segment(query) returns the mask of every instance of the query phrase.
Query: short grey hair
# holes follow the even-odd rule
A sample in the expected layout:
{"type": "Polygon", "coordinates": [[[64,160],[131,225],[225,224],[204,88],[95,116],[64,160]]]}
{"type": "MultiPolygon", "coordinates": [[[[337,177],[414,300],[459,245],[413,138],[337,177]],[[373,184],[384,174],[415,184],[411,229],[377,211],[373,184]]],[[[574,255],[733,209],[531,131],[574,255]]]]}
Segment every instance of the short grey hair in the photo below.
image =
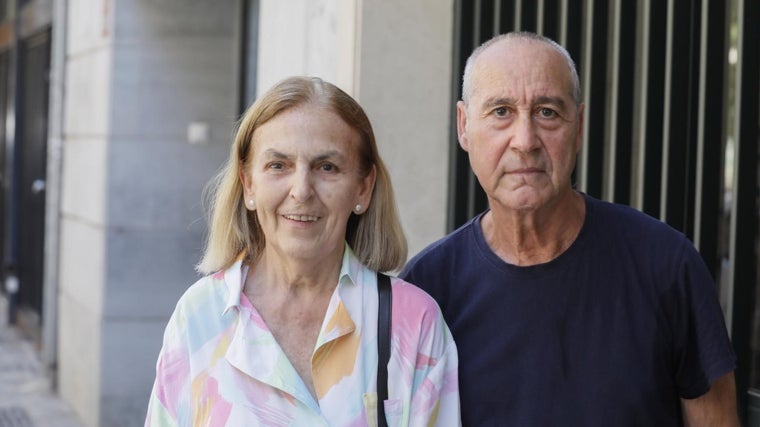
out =
{"type": "Polygon", "coordinates": [[[462,99],[467,105],[472,94],[472,85],[471,80],[474,64],[481,53],[493,45],[504,40],[511,40],[534,41],[544,43],[550,46],[564,57],[567,62],[571,75],[573,90],[572,94],[574,102],[578,105],[582,102],[582,97],[579,78],[575,63],[568,51],[558,43],[547,37],[530,32],[524,31],[512,32],[495,36],[482,44],[474,50],[467,60],[464,71],[462,85],[462,99]]]}

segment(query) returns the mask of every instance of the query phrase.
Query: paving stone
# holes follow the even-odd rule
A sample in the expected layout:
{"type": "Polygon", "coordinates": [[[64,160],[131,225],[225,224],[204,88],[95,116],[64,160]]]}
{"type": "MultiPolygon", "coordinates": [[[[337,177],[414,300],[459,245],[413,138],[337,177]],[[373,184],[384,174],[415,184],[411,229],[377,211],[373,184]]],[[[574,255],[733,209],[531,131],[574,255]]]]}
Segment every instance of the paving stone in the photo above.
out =
{"type": "Polygon", "coordinates": [[[13,406],[11,407],[0,407],[0,427],[35,427],[35,426],[25,409],[17,406],[13,406]]]}
{"type": "Polygon", "coordinates": [[[69,406],[52,391],[51,383],[31,342],[23,337],[13,326],[8,324],[6,299],[0,294],[0,427],[83,427],[84,425],[69,406]]]}

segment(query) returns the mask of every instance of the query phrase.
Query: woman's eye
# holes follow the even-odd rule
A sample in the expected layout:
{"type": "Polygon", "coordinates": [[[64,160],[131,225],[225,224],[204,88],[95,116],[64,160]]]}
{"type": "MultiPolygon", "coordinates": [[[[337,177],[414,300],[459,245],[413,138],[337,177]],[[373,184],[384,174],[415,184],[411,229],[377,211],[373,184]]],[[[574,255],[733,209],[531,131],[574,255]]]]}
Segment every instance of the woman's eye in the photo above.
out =
{"type": "Polygon", "coordinates": [[[282,163],[278,162],[271,162],[273,163],[269,163],[267,166],[268,169],[280,170],[284,168],[284,166],[282,163]]]}

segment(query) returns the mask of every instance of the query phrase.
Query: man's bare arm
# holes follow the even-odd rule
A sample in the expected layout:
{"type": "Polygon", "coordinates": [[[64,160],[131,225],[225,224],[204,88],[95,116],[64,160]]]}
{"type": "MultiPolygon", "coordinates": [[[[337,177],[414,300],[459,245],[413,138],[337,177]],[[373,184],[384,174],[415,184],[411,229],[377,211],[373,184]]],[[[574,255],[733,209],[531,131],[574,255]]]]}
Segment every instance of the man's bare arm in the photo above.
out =
{"type": "Polygon", "coordinates": [[[710,390],[702,396],[692,399],[681,399],[685,427],[739,427],[740,425],[737,412],[734,373],[731,372],[713,381],[710,390]]]}

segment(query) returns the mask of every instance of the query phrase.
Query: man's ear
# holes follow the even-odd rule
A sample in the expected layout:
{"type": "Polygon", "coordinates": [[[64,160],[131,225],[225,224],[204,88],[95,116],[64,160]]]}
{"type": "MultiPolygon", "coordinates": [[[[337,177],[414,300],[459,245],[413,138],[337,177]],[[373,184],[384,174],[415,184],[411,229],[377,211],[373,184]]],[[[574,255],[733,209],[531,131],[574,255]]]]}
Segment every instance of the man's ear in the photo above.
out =
{"type": "Polygon", "coordinates": [[[584,123],[584,118],[585,104],[582,103],[578,105],[578,129],[575,144],[576,144],[575,149],[576,154],[578,154],[582,147],[584,123]]]}
{"type": "Polygon", "coordinates": [[[469,148],[469,142],[468,142],[466,129],[467,123],[467,115],[466,104],[461,100],[457,102],[457,131],[459,144],[463,150],[467,152],[469,148]]]}

